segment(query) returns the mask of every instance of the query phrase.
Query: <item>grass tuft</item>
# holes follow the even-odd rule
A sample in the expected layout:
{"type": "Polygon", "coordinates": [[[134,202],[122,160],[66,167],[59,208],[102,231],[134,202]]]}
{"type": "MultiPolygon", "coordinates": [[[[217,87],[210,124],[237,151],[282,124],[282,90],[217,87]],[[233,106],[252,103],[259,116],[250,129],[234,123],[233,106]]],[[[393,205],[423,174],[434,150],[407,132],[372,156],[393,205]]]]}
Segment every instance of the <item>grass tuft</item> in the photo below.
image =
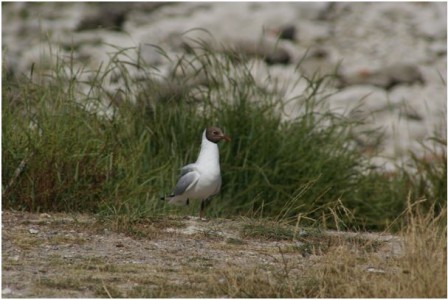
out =
{"type": "MultiPolygon", "coordinates": [[[[223,180],[222,193],[212,204],[207,213],[214,218],[238,215],[296,221],[299,217],[305,225],[320,223],[332,228],[345,229],[398,229],[395,219],[404,211],[407,196],[410,192],[413,199],[425,198],[430,205],[426,209],[443,210],[446,202],[446,158],[431,164],[414,157],[414,163],[420,172],[417,177],[403,169],[391,176],[378,173],[356,147],[351,134],[354,124],[335,114],[323,112],[327,77],[304,78],[299,75],[291,80],[307,82],[307,88],[301,97],[285,100],[278,84],[269,89],[260,85],[251,72],[252,59],[234,59],[233,53],[214,53],[197,42],[199,46],[183,56],[174,58],[158,49],[172,65],[172,71],[165,80],[161,78],[156,68],[146,65],[139,55],[133,62],[132,56],[138,50],[116,48],[108,63],[101,65],[95,73],[76,66],[72,56],[58,59],[43,79],[36,70],[30,77],[15,77],[3,70],[2,141],[3,207],[32,211],[75,211],[96,213],[100,218],[112,218],[119,224],[128,224],[146,218],[175,213],[192,214],[197,208],[194,203],[190,208],[175,208],[163,205],[159,198],[170,191],[176,181],[180,167],[195,160],[200,144],[200,135],[205,126],[218,125],[233,138],[232,143],[220,145],[223,180]],[[298,104],[300,114],[287,122],[282,119],[285,102],[298,104]],[[333,217],[338,210],[345,211],[337,219],[333,217]]],[[[446,141],[441,141],[441,147],[446,149],[446,141]]]]}
{"type": "Polygon", "coordinates": [[[350,251],[351,243],[344,244],[330,249],[319,266],[310,272],[320,284],[313,297],[342,297],[395,298],[399,297],[418,298],[445,298],[447,294],[446,283],[446,209],[436,214],[432,211],[426,210],[422,202],[412,204],[408,202],[403,220],[406,225],[401,228],[400,233],[402,240],[402,246],[400,251],[388,257],[380,256],[373,252],[365,252],[355,255],[350,251]]]}

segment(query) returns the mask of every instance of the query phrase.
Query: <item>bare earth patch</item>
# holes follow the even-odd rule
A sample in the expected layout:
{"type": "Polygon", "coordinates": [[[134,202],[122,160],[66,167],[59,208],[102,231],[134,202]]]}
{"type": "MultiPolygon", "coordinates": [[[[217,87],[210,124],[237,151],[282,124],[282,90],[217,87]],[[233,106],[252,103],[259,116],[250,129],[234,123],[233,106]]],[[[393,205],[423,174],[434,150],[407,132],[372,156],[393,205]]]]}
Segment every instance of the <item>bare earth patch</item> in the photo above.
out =
{"type": "Polygon", "coordinates": [[[224,219],[200,220],[196,218],[166,217],[132,225],[127,229],[113,230],[112,224],[100,223],[91,215],[52,213],[39,214],[5,211],[2,214],[2,296],[7,298],[26,297],[236,297],[316,296],[317,285],[313,270],[326,261],[327,253],[342,249],[353,256],[353,268],[361,269],[368,276],[379,276],[396,271],[399,267],[386,261],[402,255],[401,241],[396,237],[374,234],[364,234],[321,231],[313,229],[298,229],[293,226],[241,218],[233,220],[224,219]]]}

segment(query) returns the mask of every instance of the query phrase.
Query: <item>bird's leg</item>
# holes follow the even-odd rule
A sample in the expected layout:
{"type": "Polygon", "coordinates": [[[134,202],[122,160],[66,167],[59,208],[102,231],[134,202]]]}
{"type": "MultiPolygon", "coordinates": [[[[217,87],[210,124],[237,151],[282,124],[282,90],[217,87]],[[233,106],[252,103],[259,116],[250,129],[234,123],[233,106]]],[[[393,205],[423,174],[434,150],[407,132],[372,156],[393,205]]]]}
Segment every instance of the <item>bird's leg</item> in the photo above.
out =
{"type": "Polygon", "coordinates": [[[203,216],[203,215],[206,207],[210,204],[210,200],[212,199],[208,198],[206,199],[202,199],[201,204],[200,213],[199,215],[202,220],[203,216]]]}
{"type": "Polygon", "coordinates": [[[199,214],[199,218],[202,219],[203,217],[205,206],[205,199],[202,199],[201,202],[200,210],[199,214]]]}

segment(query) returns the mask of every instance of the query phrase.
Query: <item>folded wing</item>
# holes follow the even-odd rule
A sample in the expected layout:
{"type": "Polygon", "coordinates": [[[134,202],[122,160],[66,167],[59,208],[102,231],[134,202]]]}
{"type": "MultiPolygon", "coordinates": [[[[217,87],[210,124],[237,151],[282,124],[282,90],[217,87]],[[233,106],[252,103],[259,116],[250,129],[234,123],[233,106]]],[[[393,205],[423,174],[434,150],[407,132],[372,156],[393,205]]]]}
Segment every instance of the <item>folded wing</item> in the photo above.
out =
{"type": "Polygon", "coordinates": [[[192,163],[182,168],[180,177],[177,183],[168,199],[169,203],[174,204],[185,204],[187,200],[187,195],[185,195],[188,191],[192,189],[198,181],[200,175],[192,163]]]}
{"type": "Polygon", "coordinates": [[[192,171],[187,173],[180,177],[174,189],[172,194],[175,196],[181,195],[183,194],[192,188],[197,182],[199,178],[199,173],[195,171],[192,171]]]}

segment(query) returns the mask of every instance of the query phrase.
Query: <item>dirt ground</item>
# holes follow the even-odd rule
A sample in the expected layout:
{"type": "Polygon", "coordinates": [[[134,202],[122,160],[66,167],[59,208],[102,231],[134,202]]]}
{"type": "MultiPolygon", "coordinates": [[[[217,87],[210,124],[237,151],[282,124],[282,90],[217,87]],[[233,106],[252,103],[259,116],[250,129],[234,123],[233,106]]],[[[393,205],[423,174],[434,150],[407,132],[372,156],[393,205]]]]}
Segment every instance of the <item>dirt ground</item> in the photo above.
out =
{"type": "MultiPolygon", "coordinates": [[[[115,230],[113,224],[98,222],[94,216],[75,214],[41,214],[7,211],[2,212],[2,294],[3,298],[34,297],[225,297],[264,295],[277,296],[286,295],[278,289],[279,282],[290,280],[302,280],[307,290],[312,289],[312,278],[307,278],[306,271],[318,264],[325,251],[343,241],[349,240],[364,250],[369,249],[382,256],[401,255],[400,241],[397,237],[374,234],[340,233],[307,229],[242,218],[232,220],[224,219],[200,220],[196,218],[166,217],[136,224],[126,229],[115,230]],[[262,282],[266,293],[251,293],[249,287],[244,288],[244,283],[249,279],[262,282]]],[[[361,266],[368,272],[384,272],[366,264],[361,266]]]]}

